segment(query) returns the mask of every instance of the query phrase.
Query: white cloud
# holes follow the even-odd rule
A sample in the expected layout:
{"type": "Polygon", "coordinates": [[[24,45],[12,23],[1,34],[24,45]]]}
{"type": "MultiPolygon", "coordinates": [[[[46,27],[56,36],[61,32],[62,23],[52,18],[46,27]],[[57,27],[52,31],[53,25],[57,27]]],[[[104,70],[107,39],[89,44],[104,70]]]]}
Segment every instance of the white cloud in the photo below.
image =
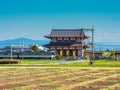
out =
{"type": "Polygon", "coordinates": [[[120,32],[99,32],[97,33],[96,31],[95,36],[95,41],[98,42],[120,42],[120,32]]]}

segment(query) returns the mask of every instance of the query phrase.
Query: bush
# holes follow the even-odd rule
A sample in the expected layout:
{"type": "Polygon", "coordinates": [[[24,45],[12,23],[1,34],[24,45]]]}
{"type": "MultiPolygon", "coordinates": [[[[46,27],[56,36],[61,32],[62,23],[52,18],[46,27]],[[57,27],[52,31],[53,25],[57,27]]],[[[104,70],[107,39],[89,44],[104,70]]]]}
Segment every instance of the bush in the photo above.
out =
{"type": "Polygon", "coordinates": [[[61,57],[58,55],[56,55],[55,58],[56,60],[60,60],[61,57]]]}
{"type": "Polygon", "coordinates": [[[16,64],[20,63],[20,60],[0,60],[0,64],[16,64]]]}

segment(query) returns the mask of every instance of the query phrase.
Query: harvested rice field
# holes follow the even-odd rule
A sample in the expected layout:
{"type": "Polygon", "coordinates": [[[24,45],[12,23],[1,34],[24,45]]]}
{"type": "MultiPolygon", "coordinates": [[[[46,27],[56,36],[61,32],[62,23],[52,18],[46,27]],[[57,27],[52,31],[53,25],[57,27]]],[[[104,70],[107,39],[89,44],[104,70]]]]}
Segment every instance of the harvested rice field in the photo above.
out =
{"type": "Polygon", "coordinates": [[[0,90],[120,90],[120,68],[92,68],[68,67],[9,67],[5,68],[0,68],[0,90]]]}

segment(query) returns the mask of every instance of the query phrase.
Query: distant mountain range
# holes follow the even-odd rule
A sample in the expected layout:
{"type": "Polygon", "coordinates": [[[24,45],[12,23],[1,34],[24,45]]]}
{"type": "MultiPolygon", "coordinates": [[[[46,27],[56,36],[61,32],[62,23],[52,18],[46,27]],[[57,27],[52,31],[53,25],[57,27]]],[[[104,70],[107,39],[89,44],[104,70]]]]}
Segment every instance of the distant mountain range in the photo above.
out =
{"type": "Polygon", "coordinates": [[[15,46],[19,45],[23,45],[24,43],[24,47],[29,47],[30,44],[39,44],[37,45],[41,46],[45,44],[48,44],[49,42],[49,40],[35,40],[27,38],[15,38],[17,39],[12,39],[0,41],[0,47],[10,46],[11,44],[15,46]]]}
{"type": "Polygon", "coordinates": [[[116,42],[112,41],[114,42],[96,42],[93,44],[98,45],[102,45],[106,46],[104,45],[108,46],[113,45],[118,46],[116,45],[120,46],[120,42],[118,42],[120,41],[116,42]]]}
{"type": "MultiPolygon", "coordinates": [[[[16,46],[24,44],[24,47],[29,47],[30,44],[38,44],[38,46],[43,46],[44,44],[48,44],[49,42],[49,40],[35,40],[27,38],[15,38],[17,39],[13,39],[0,41],[0,48],[3,47],[10,46],[11,44],[16,46]]],[[[94,44],[94,48],[97,50],[98,49],[106,50],[104,49],[110,49],[114,48],[115,49],[119,49],[120,51],[120,42],[95,42],[94,44]]]]}

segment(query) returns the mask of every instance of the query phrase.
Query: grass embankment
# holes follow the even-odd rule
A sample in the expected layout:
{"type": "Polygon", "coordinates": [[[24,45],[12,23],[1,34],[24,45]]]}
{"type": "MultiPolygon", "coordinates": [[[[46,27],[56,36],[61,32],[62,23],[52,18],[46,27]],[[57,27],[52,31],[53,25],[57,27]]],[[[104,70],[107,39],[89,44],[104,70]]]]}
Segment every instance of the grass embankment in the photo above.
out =
{"type": "Polygon", "coordinates": [[[20,64],[53,64],[61,62],[65,62],[65,60],[52,60],[48,59],[50,60],[46,59],[42,59],[44,60],[40,59],[41,60],[38,59],[39,60],[33,59],[29,60],[21,60],[20,64]]]}
{"type": "Polygon", "coordinates": [[[47,66],[52,67],[120,67],[120,60],[94,60],[92,65],[90,65],[89,61],[85,60],[87,61],[80,62],[76,62],[77,61],[79,60],[75,60],[75,61],[74,63],[73,61],[59,60],[20,60],[20,63],[18,64],[13,64],[15,65],[11,64],[13,65],[9,64],[5,64],[0,66],[36,66],[49,67],[47,66]]]}
{"type": "Polygon", "coordinates": [[[43,66],[48,66],[59,67],[63,66],[61,67],[120,67],[120,60],[116,61],[118,60],[94,60],[92,65],[90,65],[89,61],[81,62],[74,62],[62,60],[23,60],[22,59],[21,64],[30,64],[28,65],[32,64],[36,65],[34,64],[38,65],[36,64],[41,64],[43,66]],[[72,63],[67,63],[70,62],[72,63]]]}
{"type": "MultiPolygon", "coordinates": [[[[119,61],[115,60],[94,60],[92,65],[88,62],[90,61],[84,62],[76,62],[67,64],[64,66],[69,66],[82,67],[120,67],[120,59],[119,61]]],[[[62,65],[61,64],[61,66],[62,66],[62,65]]]]}

